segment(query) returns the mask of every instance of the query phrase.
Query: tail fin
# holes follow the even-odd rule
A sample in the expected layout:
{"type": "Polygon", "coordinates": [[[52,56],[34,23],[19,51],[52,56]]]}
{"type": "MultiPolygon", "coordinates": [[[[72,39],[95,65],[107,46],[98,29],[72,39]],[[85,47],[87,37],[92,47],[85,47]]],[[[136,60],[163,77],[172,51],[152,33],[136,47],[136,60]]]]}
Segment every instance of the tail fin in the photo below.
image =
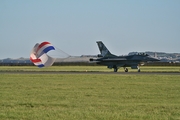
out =
{"type": "Polygon", "coordinates": [[[110,53],[110,52],[103,43],[102,41],[97,41],[98,46],[102,56],[105,57],[115,57],[117,56],[110,53]]]}

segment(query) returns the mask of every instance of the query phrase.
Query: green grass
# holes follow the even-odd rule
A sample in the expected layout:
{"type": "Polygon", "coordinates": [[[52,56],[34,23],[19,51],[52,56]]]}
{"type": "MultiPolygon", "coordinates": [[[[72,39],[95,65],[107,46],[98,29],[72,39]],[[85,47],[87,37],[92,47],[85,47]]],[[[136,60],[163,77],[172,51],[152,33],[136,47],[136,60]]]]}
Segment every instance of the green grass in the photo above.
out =
{"type": "MultiPolygon", "coordinates": [[[[113,69],[109,69],[105,66],[55,66],[44,68],[39,68],[35,66],[0,66],[0,72],[5,71],[84,71],[91,72],[95,71],[106,72],[113,72],[113,69]]],[[[141,72],[180,72],[180,66],[157,66],[159,67],[155,66],[141,66],[141,72]]],[[[129,70],[129,72],[137,72],[137,69],[134,69],[128,68],[129,70]]],[[[124,72],[124,70],[125,69],[121,68],[117,71],[120,72],[124,72]]]]}
{"type": "Polygon", "coordinates": [[[88,75],[78,74],[79,75],[58,74],[0,74],[0,119],[4,120],[8,119],[43,120],[95,120],[106,120],[135,119],[139,120],[150,119],[148,120],[157,119],[166,120],[170,119],[174,120],[180,119],[180,75],[164,75],[117,75],[119,74],[111,75],[107,75],[103,74],[99,75],[88,75]]]}

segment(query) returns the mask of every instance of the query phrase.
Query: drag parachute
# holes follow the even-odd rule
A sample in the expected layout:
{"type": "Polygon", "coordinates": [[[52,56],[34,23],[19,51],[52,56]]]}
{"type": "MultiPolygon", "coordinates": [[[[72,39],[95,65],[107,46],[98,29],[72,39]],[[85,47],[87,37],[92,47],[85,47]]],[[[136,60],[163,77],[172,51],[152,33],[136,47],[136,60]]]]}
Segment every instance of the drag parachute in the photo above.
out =
{"type": "Polygon", "coordinates": [[[35,44],[35,45],[32,50],[30,55],[30,59],[34,64],[35,65],[39,67],[47,67],[52,66],[53,62],[54,64],[55,58],[50,57],[47,53],[52,50],[55,50],[54,46],[52,46],[52,44],[48,42],[41,42],[43,43],[38,44],[40,43],[35,44]]]}

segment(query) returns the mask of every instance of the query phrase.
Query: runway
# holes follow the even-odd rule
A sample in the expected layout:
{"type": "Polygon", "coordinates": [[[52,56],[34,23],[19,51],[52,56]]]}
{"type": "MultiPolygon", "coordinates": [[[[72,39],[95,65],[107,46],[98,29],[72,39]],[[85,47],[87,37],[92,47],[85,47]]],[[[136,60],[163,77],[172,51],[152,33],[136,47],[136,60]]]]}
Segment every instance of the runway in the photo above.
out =
{"type": "Polygon", "coordinates": [[[93,74],[100,74],[104,75],[102,74],[107,75],[107,74],[110,75],[180,75],[180,72],[96,72],[98,71],[94,72],[83,72],[79,71],[75,72],[74,70],[74,72],[70,71],[0,71],[0,74],[80,74],[78,75],[83,74],[88,74],[86,75],[90,74],[88,75],[93,74]]]}

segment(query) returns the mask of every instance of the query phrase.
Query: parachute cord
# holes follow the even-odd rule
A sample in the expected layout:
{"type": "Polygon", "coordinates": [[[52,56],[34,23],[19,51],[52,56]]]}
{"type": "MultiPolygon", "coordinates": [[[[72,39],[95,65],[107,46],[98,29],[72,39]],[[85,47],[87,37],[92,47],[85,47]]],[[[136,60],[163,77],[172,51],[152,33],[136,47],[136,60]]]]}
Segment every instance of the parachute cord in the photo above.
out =
{"type": "Polygon", "coordinates": [[[66,55],[67,55],[67,59],[68,58],[72,56],[70,55],[59,48],[55,46],[54,45],[55,48],[66,55]]]}

